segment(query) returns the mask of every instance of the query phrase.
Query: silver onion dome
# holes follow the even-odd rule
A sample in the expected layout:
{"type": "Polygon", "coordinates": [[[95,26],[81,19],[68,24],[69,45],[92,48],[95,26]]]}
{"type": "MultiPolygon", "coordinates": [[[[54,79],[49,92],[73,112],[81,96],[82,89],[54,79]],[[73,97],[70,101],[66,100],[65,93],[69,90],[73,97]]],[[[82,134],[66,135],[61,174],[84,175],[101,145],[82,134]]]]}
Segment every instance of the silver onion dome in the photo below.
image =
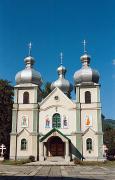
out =
{"type": "Polygon", "coordinates": [[[87,83],[89,84],[94,83],[98,83],[99,81],[99,73],[98,71],[91,68],[90,65],[90,61],[91,57],[85,52],[85,54],[80,58],[82,63],[82,68],[80,70],[76,71],[74,75],[74,79],[75,85],[80,84],[87,83]]]}
{"type": "Polygon", "coordinates": [[[57,87],[63,91],[63,93],[65,93],[67,95],[71,94],[70,93],[73,89],[73,87],[68,80],[65,79],[65,75],[67,70],[66,69],[63,65],[62,67],[62,63],[61,66],[59,66],[57,70],[59,78],[57,79],[59,80],[54,81],[51,85],[51,90],[55,89],[57,87]]]}
{"type": "Polygon", "coordinates": [[[15,79],[17,85],[21,84],[30,83],[36,84],[40,86],[42,85],[42,81],[41,74],[33,68],[33,66],[35,62],[34,58],[30,55],[31,49],[31,42],[29,45],[29,56],[27,56],[24,60],[24,61],[26,65],[25,69],[21,71],[20,71],[16,74],[15,79]]]}

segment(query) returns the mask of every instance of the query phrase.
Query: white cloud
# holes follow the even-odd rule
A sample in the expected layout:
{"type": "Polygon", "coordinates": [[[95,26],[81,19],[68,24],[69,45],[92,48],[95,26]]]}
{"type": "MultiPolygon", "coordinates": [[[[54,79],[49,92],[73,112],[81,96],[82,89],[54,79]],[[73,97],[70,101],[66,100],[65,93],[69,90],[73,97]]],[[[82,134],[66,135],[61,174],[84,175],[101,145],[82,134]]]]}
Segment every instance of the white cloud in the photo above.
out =
{"type": "Polygon", "coordinates": [[[115,58],[113,61],[113,65],[115,65],[115,58]]]}

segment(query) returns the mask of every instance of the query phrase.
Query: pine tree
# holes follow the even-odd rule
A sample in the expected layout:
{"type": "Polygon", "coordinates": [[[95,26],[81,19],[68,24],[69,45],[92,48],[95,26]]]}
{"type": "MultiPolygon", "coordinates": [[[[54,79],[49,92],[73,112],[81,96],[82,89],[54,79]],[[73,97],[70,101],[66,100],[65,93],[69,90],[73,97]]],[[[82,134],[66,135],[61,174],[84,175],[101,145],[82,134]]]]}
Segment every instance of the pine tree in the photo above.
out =
{"type": "Polygon", "coordinates": [[[51,84],[52,83],[48,82],[44,85],[42,96],[44,98],[48,96],[51,92],[51,87],[50,89],[51,84]]]}
{"type": "Polygon", "coordinates": [[[2,80],[1,78],[0,83],[0,144],[4,144],[6,147],[6,151],[5,156],[7,159],[9,155],[10,139],[11,126],[12,122],[11,124],[12,118],[12,113],[13,97],[13,88],[9,81],[5,80],[2,80]]]}

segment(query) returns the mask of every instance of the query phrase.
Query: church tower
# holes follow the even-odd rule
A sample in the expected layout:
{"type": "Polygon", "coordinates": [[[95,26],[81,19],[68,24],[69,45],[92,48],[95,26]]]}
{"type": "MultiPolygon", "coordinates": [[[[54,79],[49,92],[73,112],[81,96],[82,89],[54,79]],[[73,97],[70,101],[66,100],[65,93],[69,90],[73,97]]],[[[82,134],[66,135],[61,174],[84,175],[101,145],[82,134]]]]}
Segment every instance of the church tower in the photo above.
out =
{"type": "Polygon", "coordinates": [[[33,66],[35,62],[34,58],[31,55],[31,42],[29,45],[29,54],[24,60],[24,61],[26,65],[25,69],[17,73],[15,78],[16,82],[16,86],[14,88],[14,101],[12,113],[12,131],[10,135],[10,159],[22,159],[26,158],[26,159],[31,155],[33,155],[37,161],[38,151],[38,129],[39,131],[38,121],[39,113],[38,115],[39,109],[38,102],[40,102],[42,97],[42,93],[40,88],[42,84],[42,79],[40,73],[36,71],[33,67],[33,66]]]}
{"type": "Polygon", "coordinates": [[[77,142],[77,147],[80,152],[82,155],[84,160],[97,161],[99,161],[103,159],[103,134],[102,130],[101,113],[100,91],[99,77],[99,73],[95,70],[90,67],[90,62],[91,58],[87,53],[85,47],[86,43],[84,40],[84,55],[80,57],[82,64],[82,68],[79,70],[75,72],[74,77],[75,86],[76,98],[76,108],[77,114],[76,118],[77,124],[77,133],[78,139],[76,136],[77,142]]]}
{"type": "Polygon", "coordinates": [[[67,70],[62,64],[64,64],[62,62],[63,58],[63,54],[61,51],[60,56],[60,58],[61,62],[59,67],[57,69],[58,75],[58,79],[56,81],[52,82],[51,86],[51,90],[53,90],[57,87],[66,95],[69,97],[70,97],[71,93],[72,89],[73,91],[73,86],[72,85],[65,77],[67,70]]]}

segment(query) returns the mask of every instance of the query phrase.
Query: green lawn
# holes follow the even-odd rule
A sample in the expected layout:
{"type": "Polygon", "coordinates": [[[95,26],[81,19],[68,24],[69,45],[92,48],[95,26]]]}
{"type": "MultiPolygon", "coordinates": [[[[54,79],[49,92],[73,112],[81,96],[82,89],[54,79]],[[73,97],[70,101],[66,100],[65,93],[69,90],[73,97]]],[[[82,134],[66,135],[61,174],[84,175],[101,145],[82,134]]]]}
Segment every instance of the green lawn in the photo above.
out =
{"type": "Polygon", "coordinates": [[[77,163],[74,164],[78,165],[77,164],[84,166],[102,166],[115,167],[115,161],[109,161],[101,162],[87,161],[81,161],[77,163]]]}
{"type": "Polygon", "coordinates": [[[27,163],[29,163],[31,161],[27,159],[28,160],[5,160],[0,162],[0,164],[7,165],[21,165],[27,163]]]}
{"type": "MultiPolygon", "coordinates": [[[[87,161],[80,161],[80,160],[76,162],[75,165],[88,166],[102,166],[115,167],[115,161],[109,161],[101,162],[87,161]]],[[[26,163],[29,163],[31,161],[27,159],[28,160],[5,160],[1,162],[0,163],[0,164],[7,165],[22,165],[26,163]]]]}

